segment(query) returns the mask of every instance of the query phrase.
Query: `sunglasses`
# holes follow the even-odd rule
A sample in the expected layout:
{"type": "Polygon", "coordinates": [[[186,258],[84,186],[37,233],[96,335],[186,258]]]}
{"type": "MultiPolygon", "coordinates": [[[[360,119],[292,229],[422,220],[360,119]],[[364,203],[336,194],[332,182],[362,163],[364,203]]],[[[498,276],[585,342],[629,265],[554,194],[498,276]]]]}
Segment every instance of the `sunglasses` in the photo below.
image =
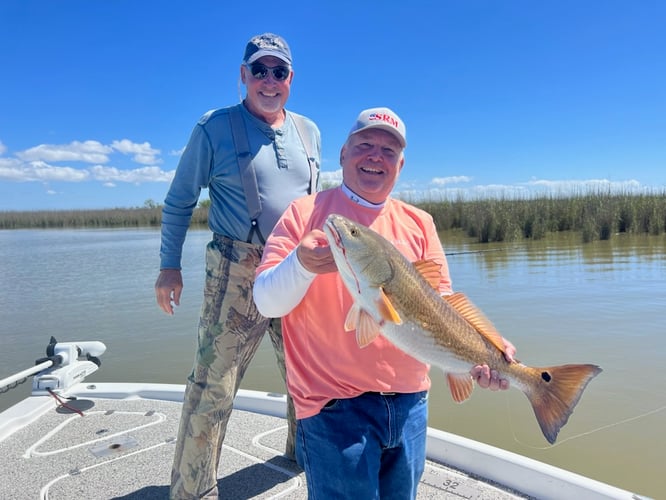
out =
{"type": "Polygon", "coordinates": [[[283,81],[287,79],[291,72],[290,68],[286,66],[282,66],[268,67],[263,64],[259,63],[254,63],[246,66],[250,71],[254,78],[260,80],[264,79],[268,76],[268,72],[271,72],[275,80],[279,81],[283,81]]]}

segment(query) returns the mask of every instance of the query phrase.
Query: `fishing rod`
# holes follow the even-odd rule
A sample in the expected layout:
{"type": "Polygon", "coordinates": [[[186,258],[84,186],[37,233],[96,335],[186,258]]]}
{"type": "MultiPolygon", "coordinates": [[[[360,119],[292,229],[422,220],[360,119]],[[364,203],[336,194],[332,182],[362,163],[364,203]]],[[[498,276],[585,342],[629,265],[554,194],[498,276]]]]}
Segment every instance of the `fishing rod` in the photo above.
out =
{"type": "Polygon", "coordinates": [[[504,248],[492,248],[494,249],[472,250],[468,251],[450,252],[445,252],[446,257],[451,256],[469,254],[483,253],[501,251],[507,250],[504,248]]]}
{"type": "Polygon", "coordinates": [[[99,357],[107,349],[103,343],[95,341],[73,342],[59,342],[52,336],[46,350],[46,357],[35,360],[35,366],[23,370],[0,381],[0,393],[7,392],[26,381],[28,377],[39,374],[50,368],[54,368],[48,372],[49,376],[45,376],[44,384],[32,388],[43,391],[69,385],[80,377],[82,372],[96,370],[101,363],[99,357]]]}
{"type": "Polygon", "coordinates": [[[0,380],[0,393],[6,392],[16,387],[20,384],[25,382],[27,378],[36,374],[54,365],[54,360],[48,360],[17,373],[4,379],[0,380]]]}

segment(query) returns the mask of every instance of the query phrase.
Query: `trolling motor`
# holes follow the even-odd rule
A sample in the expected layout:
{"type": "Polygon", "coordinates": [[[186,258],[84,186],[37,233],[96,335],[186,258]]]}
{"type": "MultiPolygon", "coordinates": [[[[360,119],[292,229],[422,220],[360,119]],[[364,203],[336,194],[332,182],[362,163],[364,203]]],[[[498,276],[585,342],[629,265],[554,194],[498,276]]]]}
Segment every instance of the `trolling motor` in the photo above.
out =
{"type": "Polygon", "coordinates": [[[32,395],[43,395],[50,391],[64,390],[81,381],[87,376],[96,371],[101,364],[99,357],[105,352],[106,347],[102,342],[96,341],[70,342],[59,343],[52,336],[46,351],[47,357],[36,361],[37,364],[50,361],[54,364],[48,369],[37,374],[33,380],[32,395]]]}
{"type": "Polygon", "coordinates": [[[0,381],[0,391],[14,387],[33,374],[32,395],[45,395],[52,391],[64,391],[97,370],[101,364],[99,357],[105,352],[106,347],[102,342],[96,341],[68,342],[59,342],[52,336],[46,350],[46,356],[35,361],[35,366],[0,381]]]}

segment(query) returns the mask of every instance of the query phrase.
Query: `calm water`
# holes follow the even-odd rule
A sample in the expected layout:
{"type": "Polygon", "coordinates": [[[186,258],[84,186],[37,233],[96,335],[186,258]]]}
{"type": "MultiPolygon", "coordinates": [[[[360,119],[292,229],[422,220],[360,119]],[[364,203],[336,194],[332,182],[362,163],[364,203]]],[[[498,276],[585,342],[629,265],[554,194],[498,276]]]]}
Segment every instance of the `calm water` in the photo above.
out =
{"type": "MultiPolygon", "coordinates": [[[[666,425],[666,237],[617,237],[612,241],[581,245],[575,237],[500,246],[478,246],[463,239],[444,236],[454,287],[466,293],[517,347],[519,360],[534,366],[587,361],[601,365],[605,371],[591,382],[555,447],[547,447],[526,398],[517,390],[495,393],[477,389],[464,405],[453,404],[441,372],[433,370],[429,424],[656,498],[665,498],[666,425]]],[[[191,365],[202,285],[204,247],[209,238],[208,231],[190,231],[184,255],[185,291],[175,317],[164,315],[154,303],[153,288],[158,266],[159,233],[154,230],[22,230],[0,232],[0,379],[28,366],[43,353],[51,334],[60,340],[101,340],[108,346],[100,370],[92,377],[97,381],[134,381],[183,383],[191,365]]],[[[265,341],[243,382],[245,388],[283,392],[269,342],[265,341]]],[[[0,410],[23,398],[30,388],[28,383],[0,396],[0,410]]]]}

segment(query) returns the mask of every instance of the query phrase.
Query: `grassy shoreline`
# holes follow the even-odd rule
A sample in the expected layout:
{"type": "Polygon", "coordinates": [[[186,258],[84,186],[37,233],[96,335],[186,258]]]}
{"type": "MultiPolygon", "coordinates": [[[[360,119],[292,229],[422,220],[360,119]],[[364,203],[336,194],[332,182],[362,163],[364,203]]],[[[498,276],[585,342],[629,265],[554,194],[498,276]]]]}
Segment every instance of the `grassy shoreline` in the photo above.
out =
{"type": "MultiPolygon", "coordinates": [[[[658,235],[666,232],[666,191],[660,193],[642,194],[593,193],[569,196],[556,196],[542,195],[527,199],[514,199],[498,197],[470,200],[464,199],[411,202],[432,214],[439,231],[460,230],[480,243],[514,241],[525,239],[541,239],[550,233],[569,231],[580,233],[582,241],[607,240],[620,233],[658,235]]],[[[161,206],[151,204],[147,207],[92,210],[26,211],[0,211],[0,229],[103,228],[158,227],[161,220],[161,206]]],[[[192,220],[192,227],[207,227],[208,203],[203,202],[196,208],[192,220]]]]}
{"type": "Polygon", "coordinates": [[[541,239],[550,233],[569,231],[580,233],[583,242],[611,239],[615,235],[623,233],[659,235],[666,232],[666,192],[650,194],[621,194],[599,193],[563,197],[543,195],[529,199],[490,198],[484,199],[428,202],[416,204],[432,215],[439,230],[460,229],[480,243],[541,239]]]}

